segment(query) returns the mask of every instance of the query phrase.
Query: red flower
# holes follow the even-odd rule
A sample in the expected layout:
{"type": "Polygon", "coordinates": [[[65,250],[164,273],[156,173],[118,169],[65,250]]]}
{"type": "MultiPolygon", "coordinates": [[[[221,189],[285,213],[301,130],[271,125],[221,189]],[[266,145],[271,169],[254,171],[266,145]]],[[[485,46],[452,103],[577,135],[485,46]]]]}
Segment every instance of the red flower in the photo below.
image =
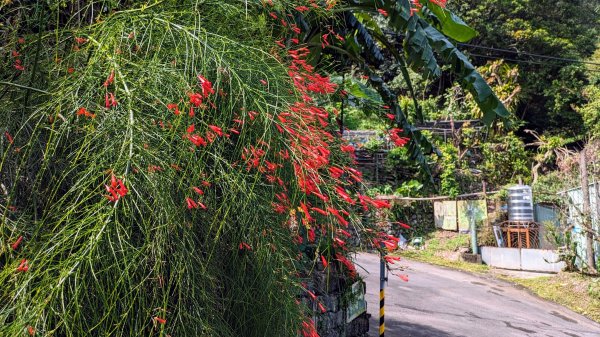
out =
{"type": "Polygon", "coordinates": [[[106,93],[105,96],[105,105],[106,109],[110,109],[110,107],[114,107],[118,105],[118,103],[113,93],[106,93]]]}
{"type": "Polygon", "coordinates": [[[161,318],[161,317],[156,316],[152,318],[154,319],[153,320],[158,323],[162,325],[166,324],[166,319],[161,318]]]}
{"type": "Polygon", "coordinates": [[[387,263],[394,264],[396,261],[400,261],[400,257],[385,255],[384,258],[387,263]]]}
{"type": "Polygon", "coordinates": [[[199,74],[197,77],[200,83],[203,96],[207,98],[209,94],[214,94],[214,89],[213,91],[212,83],[206,79],[206,78],[199,74]]]}
{"type": "Polygon", "coordinates": [[[20,53],[18,51],[14,50],[12,50],[11,53],[12,57],[14,57],[15,58],[20,56],[20,53]]]}
{"type": "Polygon", "coordinates": [[[5,131],[4,134],[5,137],[10,144],[13,144],[14,141],[12,136],[11,135],[8,131],[5,131]]]}
{"type": "Polygon", "coordinates": [[[250,245],[249,245],[245,242],[240,242],[239,247],[238,245],[239,250],[246,250],[251,251],[252,249],[250,245]]]}
{"type": "Polygon", "coordinates": [[[29,262],[25,259],[22,259],[18,267],[17,266],[17,271],[20,272],[27,272],[29,268],[28,263],[29,262]]]}
{"type": "Polygon", "coordinates": [[[96,117],[96,115],[92,113],[89,112],[86,108],[82,107],[81,108],[80,107],[76,113],[79,117],[79,115],[83,115],[83,116],[92,118],[92,119],[96,117]]]}
{"type": "Polygon", "coordinates": [[[18,42],[19,44],[23,44],[25,43],[25,39],[23,37],[19,37],[21,38],[18,38],[18,42]]]}
{"type": "Polygon", "coordinates": [[[405,282],[408,282],[409,281],[408,277],[409,276],[404,274],[400,274],[396,276],[400,277],[399,278],[405,282]]]}
{"type": "Polygon", "coordinates": [[[11,246],[11,247],[13,250],[17,250],[23,239],[23,236],[19,236],[19,237],[11,246]]]}
{"type": "Polygon", "coordinates": [[[192,186],[192,190],[198,194],[200,195],[204,195],[204,191],[203,191],[199,188],[194,186],[193,188],[192,186]]]}
{"type": "Polygon", "coordinates": [[[121,179],[116,179],[115,175],[113,173],[111,176],[111,184],[109,185],[105,185],[106,190],[110,193],[110,195],[105,196],[108,200],[112,202],[116,202],[119,199],[124,196],[128,193],[128,190],[121,179]]]}
{"type": "Polygon", "coordinates": [[[336,217],[341,224],[345,227],[349,226],[349,222],[341,216],[338,210],[331,207],[328,207],[327,209],[332,215],[336,217]]]}
{"type": "Polygon", "coordinates": [[[404,223],[400,222],[393,222],[393,224],[396,224],[403,228],[409,229],[412,228],[408,225],[404,223]]]}
{"type": "Polygon", "coordinates": [[[357,202],[351,198],[347,193],[344,188],[340,186],[336,186],[336,190],[339,196],[345,201],[352,205],[353,205],[357,202]]]}
{"type": "Polygon", "coordinates": [[[307,232],[307,234],[309,242],[314,242],[316,238],[316,236],[315,232],[313,228],[310,228],[307,232]]]}
{"type": "Polygon", "coordinates": [[[217,126],[211,125],[208,126],[208,127],[219,136],[223,136],[223,133],[221,128],[217,126]]]}
{"type": "Polygon", "coordinates": [[[167,103],[167,108],[169,111],[173,111],[175,115],[179,115],[180,113],[179,108],[178,110],[178,105],[173,103],[169,103],[168,105],[167,103]]]}
{"type": "Polygon", "coordinates": [[[386,113],[386,117],[391,120],[393,121],[393,119],[394,121],[396,116],[393,114],[388,113],[387,115],[386,113]]]}
{"type": "Polygon", "coordinates": [[[199,207],[198,203],[191,198],[189,197],[186,198],[187,208],[190,209],[195,209],[199,207]]]}
{"type": "Polygon", "coordinates": [[[317,297],[312,291],[308,290],[306,290],[307,293],[313,301],[317,299],[317,297]]]}
{"type": "Polygon", "coordinates": [[[309,10],[309,8],[305,6],[298,6],[294,8],[296,9],[296,10],[303,13],[309,10]]]}
{"type": "Polygon", "coordinates": [[[379,8],[381,9],[377,9],[378,12],[385,17],[389,16],[388,15],[387,11],[384,11],[386,10],[379,8]]]}
{"type": "Polygon", "coordinates": [[[321,312],[324,313],[326,312],[326,308],[319,302],[317,304],[321,312]]]}
{"type": "Polygon", "coordinates": [[[266,86],[267,85],[268,85],[267,81],[266,81],[262,79],[261,78],[260,83],[266,86]]]}
{"type": "Polygon", "coordinates": [[[25,69],[26,68],[22,65],[21,60],[17,59],[16,61],[15,59],[15,63],[14,65],[15,69],[19,70],[20,71],[24,71],[25,69]]]}
{"type": "Polygon", "coordinates": [[[198,107],[202,104],[203,98],[202,94],[198,93],[190,93],[188,94],[190,102],[193,106],[198,107]]]}
{"type": "Polygon", "coordinates": [[[325,269],[326,268],[328,267],[328,263],[326,259],[323,255],[320,256],[321,260],[322,263],[325,269]]]}
{"type": "Polygon", "coordinates": [[[193,135],[189,135],[188,138],[195,146],[206,146],[207,144],[207,143],[204,138],[199,135],[195,134],[193,135]]]}
{"type": "Polygon", "coordinates": [[[68,67],[67,70],[68,73],[71,74],[75,72],[75,69],[72,67],[68,67]]]}
{"type": "Polygon", "coordinates": [[[429,0],[433,3],[439,6],[444,8],[445,7],[446,7],[447,0],[429,0]]]}
{"type": "Polygon", "coordinates": [[[328,214],[328,212],[320,208],[316,207],[311,207],[311,211],[312,210],[322,215],[327,216],[328,214]]]}
{"type": "Polygon", "coordinates": [[[84,44],[89,41],[88,40],[87,38],[79,37],[75,37],[75,40],[77,44],[82,45],[80,44],[84,44]]]}
{"type": "Polygon", "coordinates": [[[355,150],[354,146],[350,145],[343,145],[339,148],[341,148],[341,151],[349,153],[354,153],[355,151],[355,150]]]}
{"type": "Polygon", "coordinates": [[[34,336],[36,331],[32,326],[28,326],[27,329],[30,336],[34,336]]]}
{"type": "Polygon", "coordinates": [[[111,70],[111,72],[103,84],[104,87],[108,87],[110,85],[114,82],[114,70],[111,70]]]}

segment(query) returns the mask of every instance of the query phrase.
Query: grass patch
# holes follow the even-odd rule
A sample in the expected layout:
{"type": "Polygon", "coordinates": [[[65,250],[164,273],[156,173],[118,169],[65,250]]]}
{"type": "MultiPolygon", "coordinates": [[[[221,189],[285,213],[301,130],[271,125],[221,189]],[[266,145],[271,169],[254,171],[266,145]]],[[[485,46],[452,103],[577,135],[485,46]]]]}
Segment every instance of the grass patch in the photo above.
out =
{"type": "Polygon", "coordinates": [[[561,272],[561,273],[551,276],[526,279],[511,277],[502,277],[502,278],[525,287],[540,297],[560,304],[597,322],[600,322],[600,297],[597,292],[598,284],[600,284],[600,279],[576,273],[561,272]]]}
{"type": "Polygon", "coordinates": [[[460,253],[466,250],[470,244],[470,236],[467,234],[461,234],[443,231],[435,231],[424,238],[423,249],[406,250],[401,252],[400,256],[413,260],[452,268],[471,272],[484,273],[488,271],[489,267],[485,265],[466,262],[460,259],[460,253]]]}

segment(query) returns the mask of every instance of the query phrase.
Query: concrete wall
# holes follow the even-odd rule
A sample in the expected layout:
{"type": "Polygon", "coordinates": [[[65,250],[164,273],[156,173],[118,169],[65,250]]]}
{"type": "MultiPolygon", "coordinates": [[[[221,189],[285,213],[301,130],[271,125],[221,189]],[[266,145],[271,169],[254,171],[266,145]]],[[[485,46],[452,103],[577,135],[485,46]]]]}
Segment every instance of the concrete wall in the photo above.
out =
{"type": "Polygon", "coordinates": [[[500,247],[481,247],[482,262],[494,267],[506,269],[521,270],[541,272],[548,272],[557,273],[565,267],[565,263],[559,260],[558,254],[552,250],[535,249],[502,248],[500,247]]]}

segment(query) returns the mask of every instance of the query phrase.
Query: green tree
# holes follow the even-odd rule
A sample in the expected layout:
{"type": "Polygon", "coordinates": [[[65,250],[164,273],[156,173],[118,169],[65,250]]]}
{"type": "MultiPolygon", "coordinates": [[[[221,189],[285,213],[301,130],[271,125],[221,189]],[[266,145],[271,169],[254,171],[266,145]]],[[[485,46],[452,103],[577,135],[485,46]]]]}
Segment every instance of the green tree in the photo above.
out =
{"type": "MultiPolygon", "coordinates": [[[[477,45],[511,50],[517,52],[541,54],[556,57],[582,60],[593,54],[600,31],[598,18],[600,17],[598,2],[591,0],[485,0],[466,0],[451,2],[451,7],[459,13],[465,21],[472,25],[480,34],[469,43],[477,45]]],[[[585,67],[580,64],[549,59],[542,59],[522,54],[497,51],[466,46],[461,46],[463,50],[470,52],[477,64],[483,64],[490,58],[504,58],[519,61],[520,75],[519,82],[522,88],[522,100],[516,111],[516,115],[528,123],[527,127],[540,132],[550,129],[572,135],[583,130],[581,117],[572,107],[583,103],[582,90],[587,83],[585,67]]]]}

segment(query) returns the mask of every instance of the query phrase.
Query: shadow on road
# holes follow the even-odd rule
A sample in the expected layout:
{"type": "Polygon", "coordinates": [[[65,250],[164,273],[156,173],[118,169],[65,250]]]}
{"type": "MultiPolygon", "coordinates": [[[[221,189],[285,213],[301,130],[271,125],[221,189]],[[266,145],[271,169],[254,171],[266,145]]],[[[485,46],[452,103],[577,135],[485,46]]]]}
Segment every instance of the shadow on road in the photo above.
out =
{"type": "MultiPolygon", "coordinates": [[[[463,335],[456,335],[442,331],[430,326],[417,324],[408,322],[403,322],[392,319],[386,319],[385,326],[386,326],[385,333],[385,337],[466,337],[463,335]]],[[[378,331],[379,323],[378,318],[371,316],[369,323],[370,325],[370,337],[378,337],[378,331]]]]}

